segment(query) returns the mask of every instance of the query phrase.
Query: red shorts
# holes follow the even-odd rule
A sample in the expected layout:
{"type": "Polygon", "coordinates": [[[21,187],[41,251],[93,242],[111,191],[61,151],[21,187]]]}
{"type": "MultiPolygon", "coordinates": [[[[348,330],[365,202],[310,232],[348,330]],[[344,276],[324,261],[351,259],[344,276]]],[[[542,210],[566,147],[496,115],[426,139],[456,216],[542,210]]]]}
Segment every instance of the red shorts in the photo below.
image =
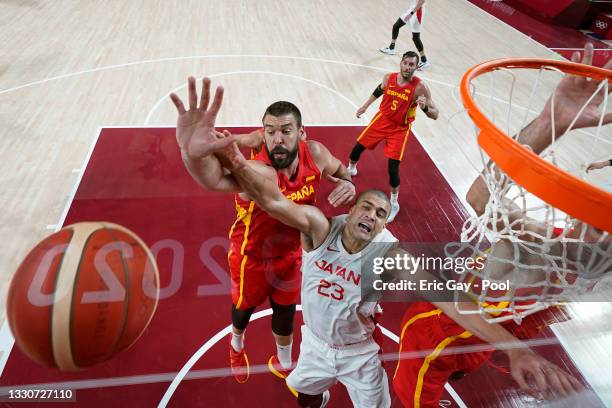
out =
{"type": "Polygon", "coordinates": [[[386,119],[379,111],[366,128],[356,140],[367,149],[374,149],[381,141],[385,140],[384,153],[389,159],[402,160],[406,142],[410,133],[412,122],[404,126],[398,125],[386,119]]]}
{"type": "Polygon", "coordinates": [[[299,304],[300,298],[301,272],[301,256],[290,256],[282,258],[275,258],[259,259],[231,251],[228,256],[231,279],[231,290],[232,300],[237,309],[243,310],[258,306],[268,298],[281,305],[299,304]]]}
{"type": "Polygon", "coordinates": [[[393,388],[404,406],[408,407],[437,408],[445,384],[453,373],[458,371],[465,372],[474,371],[492,355],[494,349],[470,353],[446,354],[439,355],[445,350],[455,347],[477,344],[481,346],[484,342],[464,329],[442,313],[440,309],[429,303],[421,302],[411,304],[405,314],[402,324],[400,339],[400,353],[405,353],[409,355],[400,356],[393,379],[393,388]]]}

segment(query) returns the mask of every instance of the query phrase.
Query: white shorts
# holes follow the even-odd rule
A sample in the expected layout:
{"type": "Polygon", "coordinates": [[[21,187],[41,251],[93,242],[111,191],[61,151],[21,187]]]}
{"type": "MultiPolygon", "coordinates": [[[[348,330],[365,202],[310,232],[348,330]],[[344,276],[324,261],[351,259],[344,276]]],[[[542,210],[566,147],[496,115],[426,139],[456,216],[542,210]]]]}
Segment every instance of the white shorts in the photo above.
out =
{"type": "Polygon", "coordinates": [[[378,355],[379,347],[373,339],[362,343],[341,348],[333,348],[312,334],[310,330],[303,324],[302,329],[302,339],[298,361],[296,367],[286,379],[287,384],[300,393],[311,395],[321,394],[339,381],[346,387],[354,407],[365,408],[388,408],[391,403],[389,391],[388,378],[378,355]]]}
{"type": "Polygon", "coordinates": [[[399,17],[410,26],[413,33],[421,33],[421,26],[424,24],[425,8],[423,5],[418,12],[411,16],[410,15],[411,9],[408,10],[399,17]]]}

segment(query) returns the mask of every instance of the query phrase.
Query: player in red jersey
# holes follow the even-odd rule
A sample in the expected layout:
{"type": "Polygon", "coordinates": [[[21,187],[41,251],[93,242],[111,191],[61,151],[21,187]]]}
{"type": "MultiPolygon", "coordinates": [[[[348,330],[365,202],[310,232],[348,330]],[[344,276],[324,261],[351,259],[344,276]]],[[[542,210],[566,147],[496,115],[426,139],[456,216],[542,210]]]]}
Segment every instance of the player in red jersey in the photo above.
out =
{"type": "Polygon", "coordinates": [[[392,210],[388,222],[392,222],[399,211],[398,197],[400,184],[399,171],[399,166],[404,154],[405,145],[411,129],[412,124],[416,117],[417,106],[431,119],[437,119],[439,113],[432,99],[428,87],[414,74],[419,62],[419,56],[415,52],[409,51],[402,56],[399,72],[384,75],[382,82],[364,104],[356,111],[356,116],[360,117],[379,96],[384,95],[378,111],[370,123],[357,139],[357,143],[351,152],[348,170],[352,176],[357,174],[356,164],[365,149],[374,149],[381,141],[385,141],[384,153],[388,160],[389,183],[391,188],[391,198],[392,210]]]}
{"type": "MultiPolygon", "coordinates": [[[[209,190],[236,193],[235,202],[237,217],[230,231],[231,246],[228,256],[232,286],[232,331],[230,343],[230,358],[233,374],[239,383],[247,381],[249,375],[248,360],[244,347],[244,332],[256,307],[269,298],[272,309],[272,330],[277,346],[277,352],[269,359],[269,368],[278,376],[284,377],[291,366],[291,351],[295,304],[299,301],[301,254],[299,232],[271,218],[252,201],[230,174],[226,174],[214,157],[201,157],[202,144],[198,142],[197,134],[213,131],[215,118],[221,105],[223,89],[218,87],[213,104],[208,108],[210,96],[210,80],[204,77],[201,98],[198,104],[194,77],[188,79],[189,109],[187,111],[179,97],[172,93],[171,98],[178,111],[177,139],[185,165],[194,179],[209,190]]],[[[319,142],[306,140],[299,109],[290,102],[279,101],[269,106],[263,117],[263,132],[256,131],[242,137],[242,146],[256,148],[260,143],[264,147],[252,158],[276,169],[276,182],[286,196],[297,203],[313,204],[321,176],[336,184],[328,199],[332,205],[339,206],[351,202],[355,194],[355,188],[345,167],[319,142]]]]}

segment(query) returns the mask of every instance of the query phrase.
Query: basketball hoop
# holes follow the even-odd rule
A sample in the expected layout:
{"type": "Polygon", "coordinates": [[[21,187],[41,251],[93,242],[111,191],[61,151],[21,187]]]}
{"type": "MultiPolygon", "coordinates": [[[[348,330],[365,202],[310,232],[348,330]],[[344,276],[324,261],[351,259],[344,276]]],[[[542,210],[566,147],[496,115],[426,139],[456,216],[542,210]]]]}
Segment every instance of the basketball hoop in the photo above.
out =
{"type": "MultiPolygon", "coordinates": [[[[604,273],[612,271],[612,194],[586,180],[585,163],[572,161],[572,154],[578,150],[588,151],[589,159],[599,159],[599,155],[612,155],[612,132],[603,130],[603,118],[608,107],[608,94],[612,80],[612,71],[571,62],[539,59],[501,59],[480,64],[467,71],[460,84],[460,95],[478,143],[479,153],[485,170],[482,176],[491,195],[482,215],[469,218],[462,228],[461,245],[447,245],[447,256],[485,256],[496,266],[472,271],[459,278],[467,282],[477,279],[499,282],[510,279],[514,287],[502,293],[484,290],[476,294],[481,313],[492,322],[513,319],[517,321],[554,303],[563,302],[592,290],[604,273]],[[555,115],[551,118],[551,146],[538,155],[517,140],[520,130],[524,128],[530,115],[542,111],[536,105],[546,101],[560,79],[559,74],[568,74],[585,77],[596,82],[596,89],[563,134],[555,135],[555,115]],[[572,129],[587,105],[600,91],[604,94],[601,116],[595,134],[572,129]],[[562,136],[566,140],[571,131],[589,135],[590,145],[557,149],[556,144],[562,136]],[[491,92],[488,96],[491,105],[486,113],[482,102],[475,101],[483,94],[477,92],[486,77],[490,78],[491,92]],[[524,114],[513,112],[517,97],[526,95],[524,114]],[[509,88],[508,98],[502,99],[495,96],[499,91],[500,84],[507,84],[509,88]],[[598,228],[597,240],[586,243],[587,232],[598,228]],[[548,85],[552,88],[537,92],[538,87],[548,85]],[[500,81],[493,81],[497,75],[508,75],[500,81]],[[557,75],[555,80],[547,81],[546,76],[557,75]],[[500,112],[506,113],[507,104],[507,114],[500,120],[500,112]],[[502,251],[497,243],[504,243],[502,251]]],[[[455,130],[459,135],[466,130],[455,130]]],[[[553,112],[555,100],[552,96],[553,112]]]]}

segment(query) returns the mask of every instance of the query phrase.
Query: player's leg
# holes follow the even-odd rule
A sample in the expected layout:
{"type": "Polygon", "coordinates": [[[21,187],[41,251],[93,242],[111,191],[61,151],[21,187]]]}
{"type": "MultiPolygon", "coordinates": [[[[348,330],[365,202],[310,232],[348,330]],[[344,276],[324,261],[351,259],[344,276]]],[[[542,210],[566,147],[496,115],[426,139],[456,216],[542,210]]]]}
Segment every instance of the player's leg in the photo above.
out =
{"type": "Polygon", "coordinates": [[[402,127],[396,126],[387,130],[387,136],[385,140],[384,154],[388,159],[388,170],[390,191],[391,212],[387,222],[392,222],[399,212],[400,208],[398,200],[400,183],[399,169],[400,163],[403,158],[406,143],[410,133],[411,124],[407,127],[402,127]]]}
{"type": "Polygon", "coordinates": [[[360,158],[362,153],[367,149],[361,143],[357,142],[351,152],[349,159],[349,163],[347,167],[348,173],[352,176],[357,176],[357,170],[356,165],[360,158]]]}
{"type": "Polygon", "coordinates": [[[261,268],[261,263],[253,258],[246,258],[238,253],[230,252],[228,258],[231,282],[232,310],[231,314],[232,324],[232,332],[230,336],[230,343],[229,352],[231,369],[236,380],[240,383],[247,382],[249,375],[249,363],[245,348],[244,333],[254,310],[260,304],[268,297],[269,289],[265,282],[261,282],[260,276],[264,274],[261,268]]]}
{"type": "Polygon", "coordinates": [[[339,359],[338,365],[341,365],[338,374],[338,380],[345,385],[354,407],[372,407],[381,408],[390,407],[391,403],[389,388],[389,381],[385,370],[382,365],[378,352],[378,344],[370,352],[346,357],[339,359]]]}
{"type": "Polygon", "coordinates": [[[381,129],[385,127],[385,121],[380,112],[379,111],[357,138],[357,142],[350,154],[348,167],[346,168],[351,176],[357,175],[357,170],[356,165],[362,154],[365,149],[373,150],[385,137],[385,133],[381,133],[381,129]]]}
{"type": "Polygon", "coordinates": [[[278,376],[285,379],[292,365],[292,351],[293,329],[294,317],[296,308],[295,304],[285,305],[280,305],[270,298],[270,303],[273,311],[272,316],[272,330],[276,345],[277,351],[276,355],[271,357],[269,361],[270,369],[278,376]]]}
{"type": "Polygon", "coordinates": [[[395,44],[398,37],[400,28],[406,25],[405,20],[401,17],[397,19],[392,28],[392,38],[390,44],[387,48],[382,48],[378,50],[386,54],[393,55],[395,54],[395,44]]]}
{"type": "Polygon", "coordinates": [[[292,345],[295,309],[300,298],[301,276],[301,254],[279,259],[269,260],[266,265],[266,276],[271,290],[269,299],[272,310],[272,331],[276,345],[276,354],[270,357],[268,364],[270,371],[280,378],[285,379],[289,373],[292,366],[292,345]]]}
{"type": "Polygon", "coordinates": [[[329,348],[326,344],[315,338],[307,327],[303,324],[302,329],[302,341],[300,345],[300,352],[296,366],[286,380],[287,384],[290,388],[298,393],[298,402],[301,407],[324,407],[329,399],[329,391],[326,391],[337,382],[335,374],[334,357],[336,351],[329,348]]]}
{"type": "Polygon", "coordinates": [[[423,69],[427,68],[431,65],[428,61],[425,51],[424,46],[420,37],[424,20],[424,10],[422,7],[410,20],[412,32],[412,40],[420,55],[420,61],[418,65],[418,69],[423,69]]]}
{"type": "Polygon", "coordinates": [[[400,161],[396,159],[388,159],[388,168],[390,191],[391,212],[387,221],[388,222],[392,222],[395,218],[399,212],[400,207],[398,201],[400,183],[399,170],[400,161]]]}

